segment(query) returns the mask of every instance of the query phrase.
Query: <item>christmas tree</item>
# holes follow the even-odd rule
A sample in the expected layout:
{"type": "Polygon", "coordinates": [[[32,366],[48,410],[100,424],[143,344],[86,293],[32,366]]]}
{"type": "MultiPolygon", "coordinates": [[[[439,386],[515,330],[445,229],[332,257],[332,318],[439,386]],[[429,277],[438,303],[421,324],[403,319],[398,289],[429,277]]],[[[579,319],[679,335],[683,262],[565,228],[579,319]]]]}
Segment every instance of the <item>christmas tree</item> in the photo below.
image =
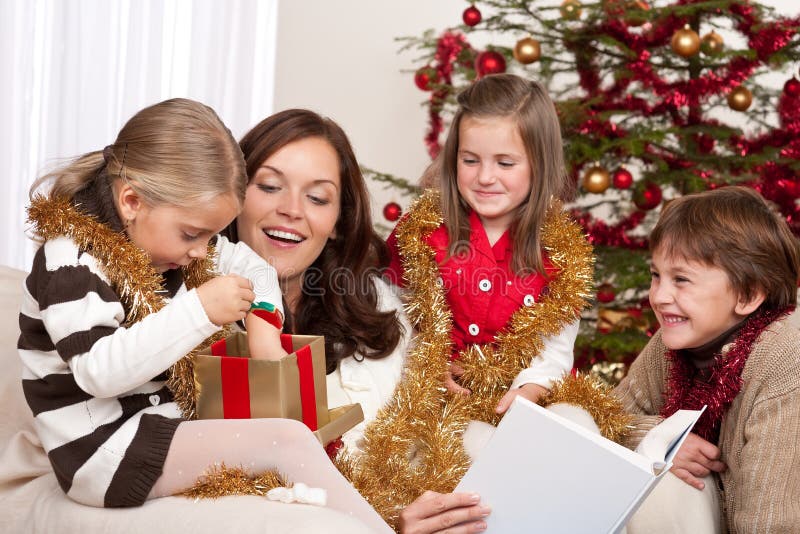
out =
{"type": "MultiPolygon", "coordinates": [[[[564,0],[562,4],[519,0],[469,2],[461,15],[463,23],[442,32],[429,31],[419,37],[403,38],[405,48],[417,53],[414,81],[421,90],[428,91],[429,126],[424,141],[432,158],[439,152],[446,123],[454,110],[455,94],[478,77],[507,70],[546,84],[557,106],[562,124],[569,173],[577,186],[571,208],[596,249],[597,306],[585,312],[576,349],[576,364],[614,382],[657,327],[647,300],[649,281],[646,238],[664,202],[676,196],[735,183],[754,187],[775,204],[796,232],[800,233],[800,101],[800,17],[782,17],[763,5],[742,0],[685,0],[651,3],[645,0],[607,0],[582,4],[580,0],[564,0]]],[[[413,191],[395,177],[379,175],[372,178],[413,191]]]]}

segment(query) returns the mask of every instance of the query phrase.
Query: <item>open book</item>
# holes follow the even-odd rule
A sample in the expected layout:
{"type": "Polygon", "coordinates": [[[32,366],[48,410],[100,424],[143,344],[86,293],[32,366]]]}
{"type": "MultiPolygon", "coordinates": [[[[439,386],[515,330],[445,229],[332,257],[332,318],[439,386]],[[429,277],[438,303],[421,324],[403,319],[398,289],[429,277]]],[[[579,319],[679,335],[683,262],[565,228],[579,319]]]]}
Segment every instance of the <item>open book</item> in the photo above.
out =
{"type": "Polygon", "coordinates": [[[518,396],[495,432],[455,490],[480,493],[482,503],[493,508],[486,520],[489,532],[502,533],[526,532],[569,533],[602,533],[619,531],[671,465],[674,456],[703,410],[681,410],[650,431],[635,453],[581,426],[518,396]]]}

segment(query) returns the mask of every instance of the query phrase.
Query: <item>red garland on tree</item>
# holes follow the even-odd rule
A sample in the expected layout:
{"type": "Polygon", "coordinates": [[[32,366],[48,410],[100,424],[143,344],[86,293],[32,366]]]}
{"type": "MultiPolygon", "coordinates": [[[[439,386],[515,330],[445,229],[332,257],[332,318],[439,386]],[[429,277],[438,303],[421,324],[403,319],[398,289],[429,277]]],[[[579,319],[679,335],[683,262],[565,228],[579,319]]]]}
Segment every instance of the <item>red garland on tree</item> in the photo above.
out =
{"type": "Polygon", "coordinates": [[[504,73],[506,69],[506,61],[502,54],[490,50],[479,53],[475,62],[475,67],[479,77],[481,77],[492,74],[504,73]]]}
{"type": "Polygon", "coordinates": [[[441,115],[441,109],[443,104],[452,90],[452,74],[455,62],[471,63],[474,52],[463,34],[449,31],[445,31],[437,40],[434,58],[435,64],[434,68],[438,74],[437,79],[443,87],[434,91],[430,97],[429,116],[429,127],[424,139],[430,158],[435,159],[441,149],[439,138],[443,130],[443,123],[441,115]]]}
{"type": "Polygon", "coordinates": [[[400,217],[402,213],[402,208],[398,203],[394,202],[390,202],[384,206],[383,211],[383,215],[388,221],[393,222],[397,221],[400,217]]]}
{"type": "Polygon", "coordinates": [[[482,19],[482,15],[480,11],[473,5],[464,10],[462,17],[463,22],[468,26],[473,27],[480,23],[482,19]]]}

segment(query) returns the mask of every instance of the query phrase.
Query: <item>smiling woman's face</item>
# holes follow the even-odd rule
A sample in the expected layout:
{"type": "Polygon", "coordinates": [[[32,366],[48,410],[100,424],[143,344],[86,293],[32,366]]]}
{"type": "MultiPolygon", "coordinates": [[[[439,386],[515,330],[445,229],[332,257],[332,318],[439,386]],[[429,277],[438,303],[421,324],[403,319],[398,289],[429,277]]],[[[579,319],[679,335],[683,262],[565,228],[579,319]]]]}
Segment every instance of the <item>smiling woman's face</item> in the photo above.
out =
{"type": "Polygon", "coordinates": [[[329,239],[334,237],[341,204],[341,186],[339,160],[336,151],[327,140],[319,137],[311,137],[287,144],[264,161],[248,184],[243,210],[237,220],[238,237],[275,267],[287,300],[291,305],[299,298],[303,273],[318,257],[329,239]]]}

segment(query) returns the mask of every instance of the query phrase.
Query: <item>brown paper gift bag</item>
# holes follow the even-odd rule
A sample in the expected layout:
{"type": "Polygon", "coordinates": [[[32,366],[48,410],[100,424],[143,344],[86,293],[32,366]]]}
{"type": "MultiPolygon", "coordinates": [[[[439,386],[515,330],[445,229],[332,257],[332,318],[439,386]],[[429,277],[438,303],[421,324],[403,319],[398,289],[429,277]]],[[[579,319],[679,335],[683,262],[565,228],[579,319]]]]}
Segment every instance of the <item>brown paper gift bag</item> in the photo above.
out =
{"type": "Polygon", "coordinates": [[[246,333],[238,332],[217,342],[195,358],[196,408],[199,419],[262,418],[274,417],[295,419],[303,422],[311,429],[322,444],[326,445],[364,420],[363,411],[359,403],[328,410],[325,366],[324,337],[307,335],[281,335],[281,344],[289,355],[277,361],[253,360],[249,358],[246,333]]]}

